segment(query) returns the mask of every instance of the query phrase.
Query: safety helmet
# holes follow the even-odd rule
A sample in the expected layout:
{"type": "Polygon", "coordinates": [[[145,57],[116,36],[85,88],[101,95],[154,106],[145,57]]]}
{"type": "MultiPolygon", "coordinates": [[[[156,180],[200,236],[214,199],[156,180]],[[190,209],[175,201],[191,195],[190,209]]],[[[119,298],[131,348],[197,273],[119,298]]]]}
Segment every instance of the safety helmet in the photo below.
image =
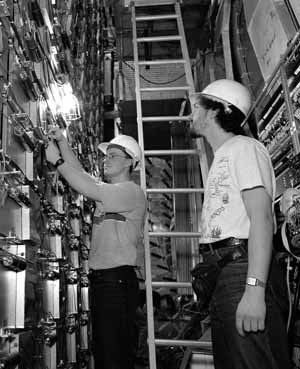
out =
{"type": "Polygon", "coordinates": [[[200,94],[208,97],[214,100],[219,101],[225,105],[231,104],[237,108],[246,116],[248,113],[251,106],[251,96],[249,90],[245,86],[240,83],[233,80],[225,79],[221,79],[215,81],[206,86],[200,94]]]}
{"type": "Polygon", "coordinates": [[[116,147],[122,150],[128,154],[134,161],[133,162],[133,166],[134,170],[135,170],[139,169],[139,165],[138,165],[141,159],[142,155],[141,148],[133,137],[126,135],[118,135],[109,142],[104,142],[99,144],[98,147],[105,155],[106,153],[108,148],[111,147],[116,147]]]}

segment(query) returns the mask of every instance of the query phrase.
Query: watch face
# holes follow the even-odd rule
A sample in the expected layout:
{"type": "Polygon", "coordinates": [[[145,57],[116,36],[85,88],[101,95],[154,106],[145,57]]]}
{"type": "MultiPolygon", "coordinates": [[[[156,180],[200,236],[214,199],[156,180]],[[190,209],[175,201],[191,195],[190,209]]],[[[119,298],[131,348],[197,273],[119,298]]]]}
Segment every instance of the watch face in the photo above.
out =
{"type": "Polygon", "coordinates": [[[247,280],[247,284],[250,285],[256,285],[257,281],[255,278],[248,277],[247,280]]]}
{"type": "Polygon", "coordinates": [[[265,287],[265,283],[256,278],[250,277],[248,277],[246,283],[249,285],[254,286],[258,286],[265,287]]]}

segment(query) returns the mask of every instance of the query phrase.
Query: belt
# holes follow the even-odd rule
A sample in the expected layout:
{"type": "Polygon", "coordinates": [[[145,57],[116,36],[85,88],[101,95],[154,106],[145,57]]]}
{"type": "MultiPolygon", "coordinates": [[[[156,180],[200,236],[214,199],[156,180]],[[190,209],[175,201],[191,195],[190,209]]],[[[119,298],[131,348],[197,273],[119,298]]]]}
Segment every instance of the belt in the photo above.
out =
{"type": "Polygon", "coordinates": [[[108,219],[122,221],[126,221],[126,219],[122,214],[116,213],[105,213],[104,218],[104,220],[108,219]]]}
{"type": "Polygon", "coordinates": [[[129,280],[136,279],[136,274],[133,266],[127,265],[124,266],[116,267],[115,268],[103,269],[96,270],[92,269],[89,270],[89,278],[92,279],[100,279],[109,281],[122,280],[129,280]]]}
{"type": "Polygon", "coordinates": [[[126,220],[126,216],[125,218],[122,214],[116,213],[106,213],[99,216],[94,216],[93,219],[93,224],[100,224],[105,220],[113,220],[125,222],[126,220]]]}
{"type": "Polygon", "coordinates": [[[204,252],[206,251],[210,251],[217,250],[222,248],[243,246],[246,247],[248,242],[248,239],[243,239],[232,237],[230,237],[222,240],[210,243],[204,244],[200,244],[200,251],[204,252]]]}

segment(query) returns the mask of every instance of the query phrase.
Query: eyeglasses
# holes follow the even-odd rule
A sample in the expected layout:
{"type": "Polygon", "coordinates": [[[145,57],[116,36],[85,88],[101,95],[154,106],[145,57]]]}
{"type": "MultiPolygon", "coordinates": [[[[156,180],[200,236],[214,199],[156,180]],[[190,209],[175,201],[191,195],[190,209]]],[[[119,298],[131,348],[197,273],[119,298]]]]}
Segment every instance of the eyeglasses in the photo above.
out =
{"type": "Polygon", "coordinates": [[[126,156],[116,154],[112,153],[112,154],[105,155],[103,159],[104,160],[113,160],[118,157],[128,159],[126,156]]]}

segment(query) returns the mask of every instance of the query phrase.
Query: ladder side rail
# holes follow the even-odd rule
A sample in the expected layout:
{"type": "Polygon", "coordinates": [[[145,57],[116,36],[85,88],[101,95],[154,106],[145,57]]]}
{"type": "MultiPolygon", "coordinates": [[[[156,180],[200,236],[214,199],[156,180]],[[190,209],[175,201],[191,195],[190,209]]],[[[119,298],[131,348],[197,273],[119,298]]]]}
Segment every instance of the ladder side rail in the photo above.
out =
{"type": "MultiPolygon", "coordinates": [[[[179,32],[181,36],[181,41],[180,39],[183,55],[183,57],[186,61],[185,66],[184,64],[186,74],[187,82],[191,87],[190,93],[195,93],[194,82],[190,62],[189,54],[188,52],[186,40],[182,18],[181,13],[180,5],[178,2],[175,4],[176,14],[178,14],[177,23],[179,32]]],[[[200,165],[203,181],[205,184],[208,173],[208,168],[209,168],[207,160],[205,153],[205,147],[204,140],[201,138],[197,140],[196,147],[199,148],[201,152],[200,157],[200,165]]]]}
{"type": "MultiPolygon", "coordinates": [[[[190,217],[190,230],[193,232],[200,232],[199,213],[199,193],[204,193],[204,189],[201,188],[200,179],[200,175],[195,174],[195,165],[197,161],[198,157],[192,156],[186,156],[187,164],[187,184],[190,189],[199,190],[197,191],[188,191],[188,206],[190,217]]],[[[190,271],[197,263],[196,256],[198,251],[198,247],[199,243],[198,239],[191,238],[190,243],[190,251],[191,255],[190,260],[190,270],[186,272],[188,276],[190,271]]],[[[179,116],[183,115],[187,104],[187,100],[184,100],[181,105],[179,116]]],[[[195,293],[193,298],[196,299],[195,293]]]]}
{"type": "MultiPolygon", "coordinates": [[[[156,355],[154,331],[154,315],[153,308],[152,287],[151,283],[146,283],[152,280],[151,263],[151,258],[149,237],[148,230],[148,215],[146,215],[144,230],[144,239],[145,261],[146,287],[146,298],[147,314],[148,336],[149,358],[150,369],[156,369],[156,355]]],[[[135,81],[136,101],[137,115],[138,137],[139,144],[143,154],[144,152],[144,141],[142,117],[142,111],[140,87],[140,82],[138,58],[138,50],[135,8],[134,3],[131,3],[131,10],[133,34],[133,46],[135,73],[135,81]]],[[[142,155],[140,174],[141,187],[146,191],[146,182],[145,159],[144,155],[142,155]]]]}
{"type": "Polygon", "coordinates": [[[175,4],[175,9],[177,16],[178,14],[177,20],[177,24],[179,35],[181,36],[180,41],[183,57],[186,61],[184,65],[186,77],[187,82],[190,87],[190,93],[196,92],[195,91],[194,86],[194,82],[192,74],[189,55],[186,40],[184,28],[181,11],[180,4],[181,3],[177,2],[175,4]]]}
{"type": "MultiPolygon", "coordinates": [[[[201,216],[202,206],[202,199],[200,194],[204,194],[204,190],[202,187],[200,191],[196,191],[190,193],[189,197],[190,203],[191,225],[191,230],[195,232],[201,232],[200,220],[201,216]]],[[[188,166],[189,170],[188,183],[192,187],[196,188],[200,190],[201,184],[200,175],[199,170],[197,171],[199,163],[199,157],[191,156],[187,158],[188,160],[188,166]]],[[[192,238],[192,248],[191,253],[192,251],[191,267],[193,268],[199,261],[196,255],[200,254],[199,253],[199,242],[192,238]]]]}
{"type": "MultiPolygon", "coordinates": [[[[172,243],[176,250],[176,259],[177,267],[180,261],[180,269],[177,273],[177,278],[180,281],[189,279],[190,270],[192,265],[192,252],[194,243],[197,242],[195,238],[186,238],[185,243],[181,245],[182,241],[172,237],[171,243],[172,243]],[[185,255],[182,259],[182,257],[185,253],[185,255]]],[[[175,194],[174,199],[174,208],[176,208],[176,203],[178,200],[184,203],[189,215],[184,221],[186,229],[191,230],[191,221],[192,218],[191,213],[191,195],[195,191],[187,191],[184,193],[188,196],[179,198],[175,194]]],[[[190,156],[186,156],[188,157],[183,158],[184,167],[186,170],[186,179],[176,178],[174,172],[173,179],[173,186],[177,188],[176,184],[183,181],[189,189],[190,188],[189,177],[189,160],[190,156]]],[[[180,109],[178,116],[183,116],[187,103],[187,99],[184,99],[181,104],[180,109]]],[[[182,224],[180,224],[183,220],[179,213],[179,225],[175,216],[175,225],[177,231],[178,227],[182,231],[182,224]]],[[[189,295],[192,289],[188,288],[183,292],[189,295]]],[[[172,161],[176,160],[174,156],[172,161]]],[[[178,14],[178,18],[180,18],[180,14],[178,14]]],[[[188,64],[188,59],[185,63],[188,64]]]]}
{"type": "Polygon", "coordinates": [[[198,149],[200,152],[199,156],[201,175],[202,177],[203,187],[205,187],[206,182],[208,175],[209,170],[209,166],[207,158],[205,145],[204,138],[201,137],[196,139],[196,145],[195,143],[196,149],[198,149]]]}

